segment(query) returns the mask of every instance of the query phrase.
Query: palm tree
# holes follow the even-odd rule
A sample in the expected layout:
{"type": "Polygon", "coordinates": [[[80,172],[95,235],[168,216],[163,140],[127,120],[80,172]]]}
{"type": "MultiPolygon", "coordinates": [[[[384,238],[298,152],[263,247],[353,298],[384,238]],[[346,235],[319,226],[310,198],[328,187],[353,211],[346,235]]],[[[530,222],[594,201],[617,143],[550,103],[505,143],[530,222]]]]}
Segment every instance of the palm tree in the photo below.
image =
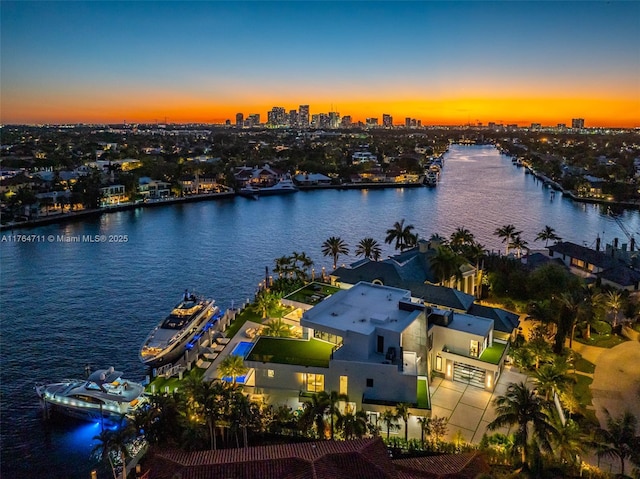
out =
{"type": "Polygon", "coordinates": [[[390,431],[398,428],[397,422],[398,418],[396,414],[393,410],[389,409],[385,409],[385,411],[381,415],[380,420],[385,424],[387,432],[387,440],[389,440],[390,431]]]}
{"type": "Polygon", "coordinates": [[[336,270],[339,256],[343,254],[348,256],[349,252],[348,244],[338,237],[333,237],[333,236],[328,239],[322,244],[322,252],[324,256],[332,256],[333,260],[333,269],[336,270]]]}
{"type": "Polygon", "coordinates": [[[287,277],[292,270],[292,258],[287,256],[283,256],[275,259],[275,263],[274,272],[278,274],[280,278],[287,277]]]}
{"type": "Polygon", "coordinates": [[[508,224],[496,229],[493,234],[501,238],[503,243],[506,243],[506,250],[505,254],[508,254],[509,248],[513,238],[522,232],[516,231],[514,224],[508,224]]]}
{"type": "Polygon", "coordinates": [[[565,392],[572,380],[568,375],[568,365],[562,361],[557,361],[552,364],[545,364],[536,371],[534,379],[539,390],[544,393],[545,401],[549,401],[552,393],[554,391],[559,394],[565,392]]]}
{"type": "Polygon", "coordinates": [[[554,228],[550,227],[551,226],[546,225],[543,230],[538,233],[534,241],[541,240],[545,240],[545,248],[547,247],[549,239],[556,242],[561,241],[562,238],[557,235],[554,228]]]}
{"type": "Polygon", "coordinates": [[[315,425],[317,438],[325,439],[325,432],[326,426],[325,417],[325,413],[329,405],[329,398],[325,391],[311,395],[311,401],[304,404],[302,413],[299,420],[299,428],[302,430],[310,430],[313,425],[315,425]]]}
{"type": "Polygon", "coordinates": [[[427,417],[418,417],[417,420],[421,430],[421,443],[423,450],[425,446],[425,435],[431,435],[431,418],[427,417]]]}
{"type": "Polygon", "coordinates": [[[127,446],[136,437],[136,430],[133,424],[127,422],[123,414],[113,428],[104,428],[100,433],[92,438],[99,442],[94,447],[92,453],[100,456],[102,460],[109,463],[113,473],[114,479],[117,479],[117,468],[112,459],[112,454],[116,454],[120,461],[122,469],[122,478],[126,479],[126,460],[129,455],[127,446]]]}
{"type": "Polygon", "coordinates": [[[476,274],[476,280],[475,287],[476,297],[480,298],[481,293],[482,277],[482,269],[480,264],[482,260],[486,253],[486,249],[485,246],[477,242],[472,242],[471,244],[465,245],[462,251],[466,259],[475,264],[476,274]]]}
{"type": "Polygon", "coordinates": [[[432,269],[437,279],[444,285],[451,286],[451,279],[455,277],[455,280],[462,280],[462,274],[460,267],[464,260],[448,246],[438,246],[434,254],[429,259],[430,266],[432,269]]]}
{"type": "Polygon", "coordinates": [[[559,299],[562,306],[562,310],[559,319],[558,331],[557,336],[561,330],[569,333],[569,347],[571,350],[576,327],[578,324],[584,308],[585,307],[583,295],[581,291],[571,291],[562,294],[559,299]]]}
{"type": "Polygon", "coordinates": [[[578,424],[574,420],[568,419],[564,426],[561,424],[556,424],[558,434],[554,441],[554,451],[559,458],[573,467],[578,466],[578,457],[584,455],[589,446],[578,424]]]}
{"type": "Polygon", "coordinates": [[[466,245],[470,245],[474,243],[474,235],[467,229],[463,227],[459,227],[451,234],[449,243],[453,249],[458,250],[462,247],[466,245]]]}
{"type": "Polygon", "coordinates": [[[280,298],[277,294],[266,290],[262,290],[256,295],[255,300],[253,307],[254,311],[262,313],[262,319],[267,319],[268,311],[277,304],[280,298]]]}
{"type": "Polygon", "coordinates": [[[293,252],[293,261],[294,261],[296,277],[306,281],[309,276],[309,270],[314,264],[310,257],[304,252],[298,254],[297,252],[293,252]]]}
{"type": "Polygon", "coordinates": [[[636,436],[637,419],[631,412],[626,411],[617,418],[613,418],[607,409],[605,409],[607,428],[598,428],[596,432],[596,440],[594,443],[598,450],[598,457],[605,456],[612,458],[620,459],[621,475],[624,476],[625,460],[633,455],[640,447],[640,436],[636,436]]]}
{"type": "Polygon", "coordinates": [[[403,420],[405,426],[404,430],[405,434],[405,441],[409,440],[408,439],[408,422],[410,414],[409,409],[410,405],[406,403],[398,403],[396,406],[396,416],[403,420]]]}
{"type": "Polygon", "coordinates": [[[230,354],[222,360],[218,367],[218,370],[222,378],[223,377],[232,377],[232,385],[236,387],[236,381],[237,377],[245,375],[249,369],[244,365],[244,358],[240,355],[230,354]]]}
{"type": "Polygon", "coordinates": [[[387,235],[385,239],[385,243],[390,244],[395,241],[395,249],[401,251],[414,247],[417,243],[417,235],[411,232],[415,229],[413,225],[404,226],[404,218],[399,222],[395,222],[392,228],[386,231],[387,235]]]}
{"type": "Polygon", "coordinates": [[[330,421],[330,437],[333,441],[334,437],[334,418],[339,414],[338,405],[340,401],[348,402],[349,400],[347,395],[332,391],[328,394],[324,391],[319,394],[321,402],[327,404],[326,411],[329,415],[330,421]]]}
{"type": "Polygon", "coordinates": [[[370,237],[368,237],[363,239],[359,242],[355,252],[356,256],[364,256],[364,258],[371,259],[377,261],[380,259],[382,251],[381,248],[376,240],[370,237]]]}
{"type": "Polygon", "coordinates": [[[547,341],[540,337],[530,341],[526,343],[525,347],[529,352],[534,362],[536,371],[540,368],[540,363],[549,360],[552,356],[552,351],[547,341]]]}
{"type": "Polygon", "coordinates": [[[521,238],[520,234],[518,234],[513,236],[511,241],[509,245],[509,248],[516,249],[517,251],[517,257],[520,258],[522,253],[522,249],[527,249],[528,242],[521,238]]]}
{"type": "Polygon", "coordinates": [[[618,321],[618,314],[622,306],[622,294],[618,291],[607,291],[606,304],[614,313],[613,327],[616,328],[618,321]]]}
{"type": "Polygon", "coordinates": [[[591,326],[601,319],[604,313],[605,301],[604,295],[594,288],[588,286],[583,288],[584,303],[582,312],[583,312],[580,324],[585,326],[584,339],[589,340],[591,332],[591,326]]]}
{"type": "Polygon", "coordinates": [[[338,414],[336,422],[336,429],[342,432],[344,438],[348,440],[354,437],[361,438],[367,433],[367,419],[366,414],[363,410],[359,410],[355,414],[348,410],[345,414],[338,414]]]}
{"type": "Polygon", "coordinates": [[[509,384],[505,394],[497,397],[494,401],[496,414],[496,418],[487,426],[489,430],[494,430],[504,426],[517,426],[517,430],[514,436],[514,447],[520,451],[522,464],[528,467],[528,458],[527,449],[529,445],[529,432],[530,428],[533,436],[540,448],[546,451],[551,451],[551,439],[557,432],[546,413],[544,404],[541,398],[523,382],[509,384]]]}
{"type": "Polygon", "coordinates": [[[281,318],[276,318],[266,323],[266,327],[262,329],[261,334],[265,336],[285,338],[287,337],[291,337],[291,333],[290,326],[281,318]]]}

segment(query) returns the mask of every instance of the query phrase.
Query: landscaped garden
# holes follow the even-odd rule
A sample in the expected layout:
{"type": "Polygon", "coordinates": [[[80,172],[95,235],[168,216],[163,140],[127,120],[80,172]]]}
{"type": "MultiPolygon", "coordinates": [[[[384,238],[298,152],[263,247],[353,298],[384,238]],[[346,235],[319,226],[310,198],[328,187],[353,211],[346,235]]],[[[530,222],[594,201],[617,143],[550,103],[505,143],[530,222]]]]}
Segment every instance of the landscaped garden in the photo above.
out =
{"type": "Polygon", "coordinates": [[[340,288],[339,288],[322,283],[313,282],[308,284],[302,288],[284,297],[283,299],[306,304],[313,305],[317,304],[328,296],[340,291],[340,288]]]}
{"type": "Polygon", "coordinates": [[[202,378],[204,374],[205,370],[200,368],[194,368],[189,371],[186,370],[181,381],[177,375],[170,378],[166,378],[163,376],[159,376],[153,379],[146,388],[147,392],[163,393],[167,391],[167,386],[169,392],[173,392],[176,389],[180,389],[182,383],[189,377],[198,378],[202,378]]]}

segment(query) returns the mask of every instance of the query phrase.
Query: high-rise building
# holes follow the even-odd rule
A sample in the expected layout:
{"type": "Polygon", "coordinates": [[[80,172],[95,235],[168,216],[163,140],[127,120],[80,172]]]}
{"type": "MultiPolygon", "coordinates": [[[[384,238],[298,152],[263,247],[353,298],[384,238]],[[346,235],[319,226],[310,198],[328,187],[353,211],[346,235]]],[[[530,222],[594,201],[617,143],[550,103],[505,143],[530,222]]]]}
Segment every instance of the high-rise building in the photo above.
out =
{"type": "Polygon", "coordinates": [[[309,112],[309,105],[300,105],[299,107],[298,120],[298,126],[302,128],[308,128],[309,126],[310,119],[309,112]]]}
{"type": "Polygon", "coordinates": [[[294,109],[289,111],[288,118],[288,125],[291,127],[297,127],[299,122],[299,115],[297,110],[294,109]]]}
{"type": "Polygon", "coordinates": [[[572,128],[575,129],[583,129],[584,127],[584,119],[580,118],[576,118],[572,119],[572,128]]]}
{"type": "Polygon", "coordinates": [[[393,119],[391,115],[387,114],[383,114],[383,127],[386,128],[391,128],[393,125],[393,119]]]}
{"type": "Polygon", "coordinates": [[[287,120],[286,109],[283,107],[276,107],[278,106],[272,108],[267,114],[268,115],[267,122],[269,126],[276,127],[284,126],[287,124],[287,120]]]}
{"type": "Polygon", "coordinates": [[[340,125],[340,116],[339,112],[330,111],[329,116],[329,128],[335,129],[339,127],[340,125]]]}
{"type": "Polygon", "coordinates": [[[373,118],[366,118],[366,126],[369,127],[374,127],[378,126],[378,118],[373,118]]]}
{"type": "Polygon", "coordinates": [[[406,117],[405,120],[405,126],[406,128],[410,128],[411,126],[411,119],[410,117],[406,117]]]}
{"type": "Polygon", "coordinates": [[[246,126],[251,127],[258,126],[260,123],[260,114],[250,114],[247,118],[246,122],[246,126]]]}
{"type": "Polygon", "coordinates": [[[244,117],[243,113],[237,113],[235,117],[236,119],[236,127],[241,128],[244,126],[244,117]]]}
{"type": "Polygon", "coordinates": [[[349,115],[347,115],[342,118],[341,125],[344,128],[350,128],[352,125],[352,117],[349,115]]]}

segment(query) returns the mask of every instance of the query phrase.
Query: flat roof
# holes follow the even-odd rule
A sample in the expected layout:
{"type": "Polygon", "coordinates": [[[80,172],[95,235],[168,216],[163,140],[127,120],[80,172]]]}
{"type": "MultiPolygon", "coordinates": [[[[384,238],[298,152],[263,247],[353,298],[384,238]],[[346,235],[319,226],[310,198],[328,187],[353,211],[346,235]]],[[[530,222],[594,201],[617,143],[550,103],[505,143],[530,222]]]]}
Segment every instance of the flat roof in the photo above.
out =
{"type": "Polygon", "coordinates": [[[350,289],[339,291],[304,313],[300,325],[342,336],[348,331],[364,335],[371,335],[376,329],[403,332],[422,311],[405,311],[399,309],[399,301],[411,301],[411,292],[407,290],[363,282],[359,282],[350,289]]]}
{"type": "Polygon", "coordinates": [[[476,335],[481,336],[487,336],[493,328],[494,324],[493,320],[467,314],[453,313],[451,320],[448,325],[448,328],[451,329],[476,335]]]}

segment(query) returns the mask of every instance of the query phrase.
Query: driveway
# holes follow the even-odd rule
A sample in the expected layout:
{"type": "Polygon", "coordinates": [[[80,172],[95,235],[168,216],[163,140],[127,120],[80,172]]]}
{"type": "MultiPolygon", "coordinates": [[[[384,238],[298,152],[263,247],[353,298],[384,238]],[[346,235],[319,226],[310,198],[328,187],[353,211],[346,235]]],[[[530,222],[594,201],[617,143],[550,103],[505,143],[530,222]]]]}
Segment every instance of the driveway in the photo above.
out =
{"type": "Polygon", "coordinates": [[[591,388],[596,415],[602,427],[606,427],[606,416],[602,408],[607,409],[613,417],[618,417],[626,410],[631,411],[640,421],[640,341],[628,341],[609,349],[597,348],[602,350],[597,359],[593,382],[591,388]]]}
{"type": "MultiPolygon", "coordinates": [[[[488,391],[459,382],[438,378],[434,378],[430,386],[432,410],[432,416],[444,417],[448,418],[448,430],[445,440],[452,441],[459,432],[466,442],[479,443],[486,431],[487,425],[496,417],[492,402],[497,396],[504,394],[509,384],[528,380],[527,376],[509,368],[505,367],[493,392],[488,391]]],[[[507,428],[493,431],[507,433],[507,428]]]]}

